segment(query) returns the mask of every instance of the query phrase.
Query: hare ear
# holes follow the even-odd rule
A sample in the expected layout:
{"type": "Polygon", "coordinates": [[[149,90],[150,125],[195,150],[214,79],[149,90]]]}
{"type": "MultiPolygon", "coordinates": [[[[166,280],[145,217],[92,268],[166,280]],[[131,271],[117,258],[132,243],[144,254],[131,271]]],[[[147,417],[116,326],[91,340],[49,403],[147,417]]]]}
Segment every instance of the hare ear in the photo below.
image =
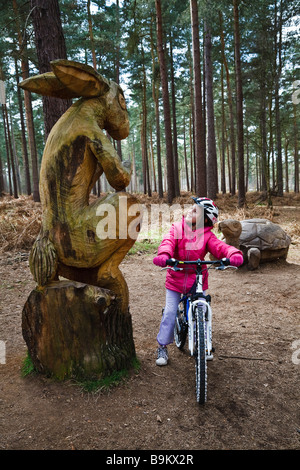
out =
{"type": "Polygon", "coordinates": [[[26,79],[18,85],[23,89],[32,92],[45,96],[49,96],[64,99],[69,99],[81,96],[69,89],[62,83],[58,79],[53,72],[48,72],[43,74],[37,75],[26,79]]]}
{"type": "Polygon", "coordinates": [[[96,72],[91,66],[85,65],[74,61],[64,60],[55,60],[50,63],[54,73],[61,83],[70,90],[80,96],[87,98],[100,96],[106,93],[110,89],[109,81],[96,72]]]}

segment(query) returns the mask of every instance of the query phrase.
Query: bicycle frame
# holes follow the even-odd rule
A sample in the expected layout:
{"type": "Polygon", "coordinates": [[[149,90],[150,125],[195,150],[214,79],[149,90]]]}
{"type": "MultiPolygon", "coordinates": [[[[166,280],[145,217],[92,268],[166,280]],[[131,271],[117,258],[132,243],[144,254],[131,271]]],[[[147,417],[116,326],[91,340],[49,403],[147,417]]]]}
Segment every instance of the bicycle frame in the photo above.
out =
{"type": "MultiPolygon", "coordinates": [[[[195,353],[195,337],[194,333],[195,323],[195,311],[199,302],[203,305],[205,316],[205,331],[207,343],[207,349],[206,353],[210,358],[212,350],[212,310],[207,298],[204,294],[203,289],[203,278],[202,267],[204,263],[199,260],[194,262],[189,262],[188,264],[197,264],[196,275],[196,290],[195,294],[189,294],[180,300],[185,302],[185,309],[186,319],[188,326],[188,348],[192,357],[195,353]]],[[[187,262],[182,263],[187,264],[187,262]]]]}
{"type": "Polygon", "coordinates": [[[212,310],[209,301],[211,296],[205,296],[203,290],[203,266],[220,264],[216,269],[223,270],[233,266],[230,266],[229,258],[223,258],[222,260],[210,261],[203,261],[199,259],[194,261],[181,261],[173,259],[168,260],[167,264],[174,270],[183,270],[183,265],[196,265],[196,290],[195,294],[191,294],[183,295],[181,302],[185,302],[185,314],[188,327],[188,345],[191,357],[195,354],[195,337],[194,333],[195,323],[195,312],[199,302],[203,305],[205,316],[205,331],[207,348],[206,353],[208,359],[212,359],[212,310]]]}

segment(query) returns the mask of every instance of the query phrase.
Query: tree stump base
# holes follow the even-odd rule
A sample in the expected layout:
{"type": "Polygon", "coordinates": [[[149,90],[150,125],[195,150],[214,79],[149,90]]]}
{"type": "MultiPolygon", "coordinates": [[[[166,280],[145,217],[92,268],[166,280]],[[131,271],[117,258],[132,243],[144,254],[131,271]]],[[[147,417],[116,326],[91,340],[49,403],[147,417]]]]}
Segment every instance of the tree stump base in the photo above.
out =
{"type": "Polygon", "coordinates": [[[52,282],[42,288],[37,288],[31,292],[24,306],[22,314],[22,333],[28,348],[29,354],[37,371],[61,380],[68,378],[87,379],[95,379],[110,375],[113,371],[131,368],[135,355],[135,350],[132,331],[131,315],[120,311],[119,304],[112,292],[105,289],[87,284],[67,280],[52,282]]]}

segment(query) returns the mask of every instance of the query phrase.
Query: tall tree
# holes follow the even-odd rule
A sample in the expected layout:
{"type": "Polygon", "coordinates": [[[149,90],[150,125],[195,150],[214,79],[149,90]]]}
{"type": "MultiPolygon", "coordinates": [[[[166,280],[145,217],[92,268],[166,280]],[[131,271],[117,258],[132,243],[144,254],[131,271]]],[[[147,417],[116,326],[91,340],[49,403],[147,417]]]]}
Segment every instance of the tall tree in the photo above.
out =
{"type": "Polygon", "coordinates": [[[163,187],[162,176],[161,153],[161,148],[160,125],[159,98],[159,86],[160,84],[158,66],[156,62],[154,50],[153,31],[152,25],[155,20],[153,14],[151,15],[150,30],[151,56],[152,58],[152,96],[154,101],[155,113],[156,135],[157,162],[158,182],[158,188],[159,198],[163,198],[163,187]]]}
{"type": "Polygon", "coordinates": [[[155,0],[157,28],[157,45],[160,67],[160,71],[163,103],[165,131],[166,149],[167,171],[168,195],[168,202],[171,203],[175,197],[174,170],[172,140],[170,105],[168,83],[168,78],[165,57],[163,34],[163,29],[161,5],[161,0],[155,0]]]}
{"type": "Polygon", "coordinates": [[[200,196],[206,196],[207,192],[206,173],[206,158],[204,148],[204,132],[202,108],[201,74],[200,57],[199,25],[197,0],[190,0],[191,23],[192,33],[193,66],[194,90],[194,105],[195,137],[195,162],[196,166],[195,171],[196,179],[196,193],[200,196]]]}
{"type": "Polygon", "coordinates": [[[144,191],[146,194],[146,188],[150,198],[152,196],[152,192],[150,178],[150,172],[148,155],[147,134],[147,109],[146,90],[147,86],[144,53],[143,45],[142,47],[142,81],[143,93],[142,104],[143,110],[142,114],[141,135],[141,140],[142,154],[144,166],[144,191]]]}
{"type": "Polygon", "coordinates": [[[93,64],[94,69],[97,70],[97,65],[95,47],[94,36],[93,29],[93,25],[91,11],[91,1],[89,0],[87,2],[88,26],[89,24],[89,35],[91,44],[91,48],[93,64]]]}
{"type": "Polygon", "coordinates": [[[279,94],[281,73],[282,73],[282,5],[282,0],[279,1],[279,15],[278,12],[277,0],[275,0],[274,10],[275,18],[274,38],[275,52],[275,111],[276,133],[277,155],[277,180],[278,196],[283,197],[283,176],[282,155],[281,130],[280,107],[280,98],[279,94]]]}
{"type": "MultiPolygon", "coordinates": [[[[230,192],[234,195],[236,191],[236,179],[235,175],[236,165],[236,160],[235,153],[236,155],[235,146],[236,146],[235,139],[235,127],[233,105],[233,100],[231,84],[229,67],[228,62],[226,58],[225,51],[225,42],[223,28],[223,15],[221,11],[219,11],[220,31],[222,58],[225,69],[226,75],[227,94],[228,100],[229,111],[230,125],[230,138],[231,160],[231,171],[229,179],[230,187],[230,192]]],[[[228,165],[230,163],[228,159],[228,165]]]]}
{"type": "MultiPolygon", "coordinates": [[[[19,112],[21,125],[21,131],[22,145],[23,153],[24,169],[26,189],[27,195],[31,195],[31,183],[30,176],[29,161],[27,148],[26,135],[24,118],[23,111],[23,105],[21,93],[21,88],[17,87],[17,92],[19,108],[19,112]]],[[[17,60],[15,57],[15,65],[16,77],[17,85],[19,84],[19,74],[17,60]]]]}
{"type": "Polygon", "coordinates": [[[179,176],[178,159],[178,138],[177,127],[176,104],[176,98],[174,68],[173,54],[173,50],[172,33],[170,35],[170,61],[171,83],[172,109],[173,127],[173,150],[174,172],[175,198],[180,196],[179,176]]]}
{"type": "Polygon", "coordinates": [[[238,182],[238,203],[239,207],[245,206],[245,186],[244,163],[244,141],[243,118],[243,100],[242,77],[241,65],[240,48],[240,40],[239,17],[239,0],[233,0],[234,14],[234,30],[235,58],[236,80],[236,98],[237,120],[237,128],[238,150],[238,167],[239,171],[238,182]]]}
{"type": "MultiPolygon", "coordinates": [[[[116,29],[117,27],[116,36],[116,65],[115,70],[116,68],[116,74],[115,79],[117,84],[118,83],[119,85],[120,77],[120,36],[121,32],[120,31],[121,27],[120,22],[120,9],[119,0],[116,0],[116,29]]],[[[117,140],[117,151],[120,158],[121,160],[122,158],[122,148],[121,141],[117,140]]]]}
{"type": "MultiPolygon", "coordinates": [[[[60,15],[60,10],[58,0],[31,0],[31,12],[34,26],[36,50],[38,59],[39,71],[41,74],[51,70],[50,61],[58,59],[66,59],[67,57],[65,42],[62,27],[60,15]]],[[[68,109],[71,104],[71,100],[65,100],[45,96],[43,99],[43,106],[45,126],[45,137],[47,138],[52,127],[62,115],[68,109]]]]}
{"type": "Polygon", "coordinates": [[[213,73],[211,53],[212,44],[211,39],[211,30],[209,20],[206,18],[205,25],[205,82],[206,102],[207,124],[207,195],[212,199],[216,198],[218,190],[218,177],[217,164],[216,141],[215,131],[214,112],[213,80],[213,73]]]}
{"type": "Polygon", "coordinates": [[[294,142],[294,169],[295,167],[294,176],[294,191],[299,194],[299,163],[298,144],[298,140],[297,111],[296,105],[297,104],[293,103],[293,122],[294,142]]]}
{"type": "MultiPolygon", "coordinates": [[[[24,101],[26,122],[30,155],[31,159],[32,181],[32,189],[33,199],[36,203],[40,201],[39,188],[38,159],[35,134],[31,96],[30,92],[23,90],[24,101]]],[[[22,79],[25,80],[29,75],[29,70],[27,44],[27,36],[26,23],[23,32],[21,29],[19,18],[19,8],[16,0],[13,0],[13,8],[18,38],[19,54],[21,61],[21,67],[22,79]]],[[[27,154],[26,156],[27,149],[26,142],[23,140],[23,149],[25,164],[25,171],[27,192],[31,194],[31,184],[29,176],[29,165],[27,165],[27,154]]],[[[22,124],[22,112],[20,109],[21,122],[22,124]]],[[[22,135],[24,134],[22,130],[22,135]]]]}
{"type": "Polygon", "coordinates": [[[15,198],[19,198],[18,197],[17,176],[16,171],[14,159],[13,148],[12,144],[11,131],[9,123],[7,106],[5,102],[3,105],[2,103],[3,118],[4,126],[6,130],[7,140],[8,144],[7,149],[7,154],[8,170],[10,174],[10,168],[12,171],[12,181],[13,183],[12,188],[10,191],[11,196],[13,194],[15,198]]]}

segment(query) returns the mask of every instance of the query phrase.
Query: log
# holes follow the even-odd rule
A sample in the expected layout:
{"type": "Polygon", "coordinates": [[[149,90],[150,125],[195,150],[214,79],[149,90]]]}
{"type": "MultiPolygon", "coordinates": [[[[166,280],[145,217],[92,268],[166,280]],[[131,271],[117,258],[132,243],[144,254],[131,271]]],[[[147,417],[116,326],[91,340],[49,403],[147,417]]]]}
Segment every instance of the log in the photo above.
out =
{"type": "Polygon", "coordinates": [[[95,379],[110,375],[113,371],[131,368],[135,355],[135,350],[132,332],[131,316],[128,308],[128,313],[121,312],[119,303],[112,291],[95,286],[78,282],[65,280],[66,281],[54,281],[42,288],[36,288],[30,294],[24,306],[22,314],[22,331],[24,339],[27,345],[29,354],[37,371],[60,380],[69,378],[84,379],[95,379]]]}

